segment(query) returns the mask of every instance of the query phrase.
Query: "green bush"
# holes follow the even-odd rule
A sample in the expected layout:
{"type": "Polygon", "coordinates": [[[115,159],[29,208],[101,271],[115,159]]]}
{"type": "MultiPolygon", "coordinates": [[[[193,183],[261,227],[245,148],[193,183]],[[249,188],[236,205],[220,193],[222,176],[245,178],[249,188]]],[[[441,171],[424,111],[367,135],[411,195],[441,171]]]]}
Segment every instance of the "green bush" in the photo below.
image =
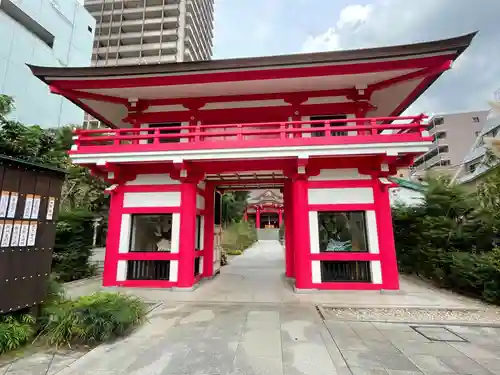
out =
{"type": "Polygon", "coordinates": [[[35,321],[32,316],[24,314],[9,314],[11,315],[0,316],[0,354],[15,350],[21,347],[25,344],[32,338],[35,331],[34,326],[35,321]]]}
{"type": "Polygon", "coordinates": [[[115,293],[99,292],[92,295],[81,297],[75,300],[66,300],[47,306],[42,312],[43,324],[41,328],[41,336],[45,338],[49,344],[58,346],[68,344],[97,344],[121,336],[144,319],[146,312],[144,304],[137,298],[115,293]]]}
{"type": "Polygon", "coordinates": [[[222,236],[222,246],[225,251],[228,255],[230,251],[236,251],[238,250],[242,252],[253,244],[257,241],[257,234],[256,230],[254,226],[247,222],[241,221],[242,222],[231,223],[228,227],[224,229],[222,236]]]}
{"type": "Polygon", "coordinates": [[[64,282],[80,279],[95,275],[95,266],[89,264],[89,259],[92,253],[93,229],[93,214],[84,210],[74,210],[70,211],[63,211],[60,213],[56,228],[56,234],[53,257],[52,269],[58,279],[64,282]]]}
{"type": "Polygon", "coordinates": [[[481,201],[481,195],[470,195],[457,186],[453,186],[442,180],[430,180],[422,205],[415,207],[397,206],[393,211],[394,234],[400,272],[415,273],[431,280],[439,286],[472,296],[478,297],[490,302],[500,304],[500,249],[496,246],[499,238],[500,218],[495,209],[481,201]]]}
{"type": "Polygon", "coordinates": [[[240,255],[244,252],[241,250],[229,250],[225,253],[228,255],[236,256],[239,255],[240,255]]]}

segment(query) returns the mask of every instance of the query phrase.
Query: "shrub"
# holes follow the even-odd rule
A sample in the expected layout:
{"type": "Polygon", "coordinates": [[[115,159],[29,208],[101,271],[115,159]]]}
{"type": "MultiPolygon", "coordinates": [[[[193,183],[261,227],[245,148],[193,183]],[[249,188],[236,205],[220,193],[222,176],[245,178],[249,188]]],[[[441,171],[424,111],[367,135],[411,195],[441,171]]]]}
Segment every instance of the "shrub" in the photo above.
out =
{"type": "Polygon", "coordinates": [[[500,304],[500,249],[495,247],[498,240],[498,232],[500,215],[481,201],[481,194],[474,196],[468,194],[456,186],[451,186],[444,181],[430,180],[422,205],[417,207],[398,206],[393,210],[394,232],[399,268],[402,272],[415,273],[431,280],[439,286],[451,289],[458,292],[481,298],[487,301],[500,304]]]}
{"type": "Polygon", "coordinates": [[[229,250],[225,252],[227,253],[225,254],[235,256],[240,255],[244,252],[241,250],[229,250]]]}
{"type": "Polygon", "coordinates": [[[35,332],[34,325],[35,321],[34,318],[29,315],[23,314],[10,314],[12,315],[0,316],[0,354],[20,348],[30,340],[35,332]]]}
{"type": "Polygon", "coordinates": [[[89,265],[89,259],[92,253],[93,229],[93,214],[84,210],[73,210],[71,211],[63,211],[60,213],[56,228],[56,234],[53,257],[52,270],[56,274],[58,279],[64,282],[76,280],[95,275],[95,266],[89,265]]]}
{"type": "Polygon", "coordinates": [[[257,239],[257,233],[254,226],[246,222],[242,221],[240,222],[232,223],[223,231],[222,238],[222,247],[226,252],[238,250],[242,252],[254,243],[257,239]]]}
{"type": "Polygon", "coordinates": [[[130,329],[141,322],[144,318],[146,313],[144,304],[138,298],[115,293],[99,292],[89,296],[84,296],[74,300],[65,300],[47,307],[43,310],[44,322],[41,333],[51,345],[95,344],[122,336],[130,329]]]}

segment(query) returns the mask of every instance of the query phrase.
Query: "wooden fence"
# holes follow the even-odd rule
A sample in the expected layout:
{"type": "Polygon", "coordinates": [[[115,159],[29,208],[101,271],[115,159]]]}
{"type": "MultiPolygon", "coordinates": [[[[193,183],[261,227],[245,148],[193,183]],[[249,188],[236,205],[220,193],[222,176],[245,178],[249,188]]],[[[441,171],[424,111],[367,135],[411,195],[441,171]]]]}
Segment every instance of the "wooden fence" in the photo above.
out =
{"type": "Polygon", "coordinates": [[[0,314],[20,310],[40,304],[44,300],[46,293],[46,283],[50,274],[53,248],[55,237],[55,225],[58,213],[62,186],[65,176],[64,171],[57,169],[38,165],[0,155],[0,309],[0,314]]]}

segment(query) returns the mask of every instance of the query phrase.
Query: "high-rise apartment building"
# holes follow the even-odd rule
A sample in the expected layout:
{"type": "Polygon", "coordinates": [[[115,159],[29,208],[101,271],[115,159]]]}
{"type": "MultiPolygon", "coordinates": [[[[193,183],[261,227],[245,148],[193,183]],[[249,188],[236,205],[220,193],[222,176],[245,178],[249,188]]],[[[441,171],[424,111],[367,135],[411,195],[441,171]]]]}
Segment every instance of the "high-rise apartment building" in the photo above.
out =
{"type": "Polygon", "coordinates": [[[412,167],[412,178],[418,177],[422,177],[431,169],[434,173],[453,175],[461,165],[463,160],[480,134],[486,121],[488,114],[487,110],[476,111],[435,115],[429,121],[428,132],[434,136],[434,144],[427,153],[417,158],[412,167]]]}
{"type": "Polygon", "coordinates": [[[5,94],[14,98],[16,107],[10,118],[29,125],[39,125],[46,128],[74,124],[81,124],[84,118],[83,111],[63,96],[51,95],[45,84],[33,76],[27,64],[58,67],[90,66],[94,36],[95,21],[77,0],[0,0],[0,94],[5,94]]]}
{"type": "Polygon", "coordinates": [[[212,57],[214,12],[214,0],[85,0],[84,5],[97,22],[92,61],[94,66],[149,64],[203,60],[208,60],[212,57]]]}
{"type": "MultiPolygon", "coordinates": [[[[181,62],[188,61],[211,60],[213,45],[214,5],[215,0],[84,0],[84,6],[97,21],[92,60],[92,66],[105,66],[134,65],[181,62]]],[[[85,115],[84,128],[97,128],[101,126],[100,122],[89,115],[85,115]]]]}

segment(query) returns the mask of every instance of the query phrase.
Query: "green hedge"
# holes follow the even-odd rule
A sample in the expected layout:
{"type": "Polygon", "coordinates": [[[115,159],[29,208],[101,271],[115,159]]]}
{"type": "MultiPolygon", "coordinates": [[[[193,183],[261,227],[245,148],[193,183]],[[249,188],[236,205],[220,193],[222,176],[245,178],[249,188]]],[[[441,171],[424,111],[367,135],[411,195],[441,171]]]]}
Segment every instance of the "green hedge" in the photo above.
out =
{"type": "Polygon", "coordinates": [[[257,241],[257,233],[255,228],[252,224],[247,222],[242,221],[240,222],[236,222],[231,224],[223,230],[222,237],[222,244],[223,250],[227,252],[232,251],[240,251],[242,252],[253,244],[257,241]]]}
{"type": "Polygon", "coordinates": [[[500,304],[500,249],[497,244],[500,237],[497,230],[500,226],[496,209],[487,206],[478,198],[478,194],[470,195],[457,186],[450,185],[444,180],[430,180],[421,205],[414,207],[398,206],[393,211],[393,220],[399,270],[403,272],[417,274],[433,281],[438,286],[471,296],[477,297],[492,303],[500,304]]]}
{"type": "Polygon", "coordinates": [[[56,228],[56,234],[53,257],[52,270],[56,275],[58,279],[64,282],[76,280],[88,277],[95,274],[95,267],[89,264],[89,259],[92,253],[93,231],[93,214],[84,210],[61,211],[59,217],[56,228]]]}
{"type": "Polygon", "coordinates": [[[9,315],[0,316],[0,354],[3,354],[7,352],[21,348],[23,346],[32,338],[35,331],[34,324],[34,319],[30,315],[24,314],[11,314],[9,315]]]}

